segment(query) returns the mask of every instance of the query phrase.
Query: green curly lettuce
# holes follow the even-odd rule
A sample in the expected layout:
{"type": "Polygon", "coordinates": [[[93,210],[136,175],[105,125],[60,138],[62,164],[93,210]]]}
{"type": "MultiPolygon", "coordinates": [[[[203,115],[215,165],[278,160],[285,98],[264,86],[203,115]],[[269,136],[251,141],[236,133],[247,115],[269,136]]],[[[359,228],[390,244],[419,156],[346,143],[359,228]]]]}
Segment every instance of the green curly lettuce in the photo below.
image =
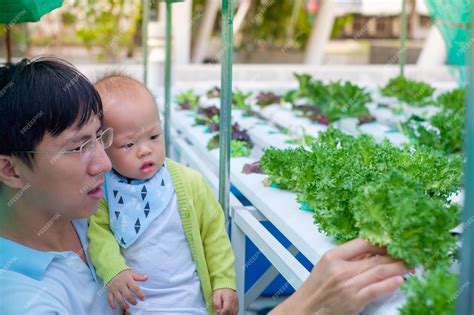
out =
{"type": "Polygon", "coordinates": [[[386,245],[393,256],[404,259],[410,264],[426,264],[433,252],[441,252],[435,258],[435,262],[444,260],[449,256],[455,240],[448,232],[458,221],[458,207],[450,204],[448,197],[459,191],[461,184],[462,158],[447,156],[429,148],[399,148],[386,141],[378,143],[371,137],[366,135],[353,137],[333,128],[330,128],[316,139],[308,151],[302,148],[281,150],[271,148],[265,151],[261,161],[262,169],[268,174],[270,179],[281,187],[297,193],[297,200],[314,211],[314,218],[319,230],[341,242],[362,236],[379,245],[386,245]],[[404,222],[400,221],[388,222],[392,218],[404,218],[404,222]]]}
{"type": "Polygon", "coordinates": [[[432,86],[426,83],[408,79],[402,76],[397,76],[399,77],[392,78],[381,90],[382,95],[391,97],[395,97],[399,100],[404,102],[412,106],[423,106],[432,104],[434,102],[432,98],[433,94],[435,90],[432,86]]]}
{"type": "Polygon", "coordinates": [[[310,153],[302,147],[295,149],[284,149],[282,150],[271,147],[265,149],[262,157],[260,161],[260,167],[263,172],[269,175],[271,182],[277,184],[280,188],[292,191],[299,191],[298,182],[299,178],[303,176],[302,171],[304,170],[305,162],[310,154],[310,153]]]}
{"type": "Polygon", "coordinates": [[[436,103],[437,105],[446,110],[453,110],[455,111],[464,109],[464,105],[466,101],[465,98],[465,87],[461,87],[444,93],[438,96],[436,103]]]}
{"type": "Polygon", "coordinates": [[[456,237],[450,234],[449,230],[457,226],[460,210],[458,205],[446,205],[440,200],[431,198],[423,192],[423,187],[416,181],[407,177],[403,173],[394,171],[360,188],[354,199],[351,199],[356,225],[359,229],[359,235],[373,244],[386,247],[390,256],[403,260],[410,266],[424,265],[430,267],[441,261],[449,261],[450,255],[456,248],[456,237]]]}
{"type": "Polygon", "coordinates": [[[406,121],[400,124],[401,131],[415,144],[428,146],[440,151],[450,154],[463,153],[464,126],[465,116],[464,109],[465,88],[461,88],[443,94],[438,97],[437,102],[442,111],[438,113],[426,120],[416,116],[412,116],[406,121]]]}
{"type": "MultiPolygon", "coordinates": [[[[445,265],[441,265],[434,270],[427,271],[422,278],[415,276],[408,279],[406,283],[402,285],[402,289],[407,296],[407,301],[400,310],[400,315],[452,315],[456,314],[455,310],[456,306],[456,299],[459,294],[457,285],[458,281],[457,275],[450,273],[445,265]]],[[[463,286],[458,289],[461,290],[463,286]]]]}
{"type": "Polygon", "coordinates": [[[199,107],[199,96],[196,95],[193,90],[188,90],[182,92],[177,95],[176,96],[176,101],[181,109],[188,110],[193,110],[199,107]]]}
{"type": "Polygon", "coordinates": [[[235,158],[236,157],[246,157],[250,156],[251,152],[251,148],[249,148],[248,143],[243,141],[237,140],[231,140],[231,157],[235,158]]]}

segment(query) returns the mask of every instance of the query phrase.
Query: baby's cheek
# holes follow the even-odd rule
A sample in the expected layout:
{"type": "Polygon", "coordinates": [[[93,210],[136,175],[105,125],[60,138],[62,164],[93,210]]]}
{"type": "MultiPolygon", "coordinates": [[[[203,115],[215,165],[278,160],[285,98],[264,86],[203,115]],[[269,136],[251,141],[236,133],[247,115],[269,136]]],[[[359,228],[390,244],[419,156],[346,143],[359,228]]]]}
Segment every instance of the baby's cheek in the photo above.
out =
{"type": "Polygon", "coordinates": [[[128,161],[128,160],[124,154],[120,154],[120,152],[113,152],[115,153],[109,155],[113,168],[117,170],[122,173],[128,173],[133,167],[133,163],[130,162],[132,161],[128,161]]]}
{"type": "Polygon", "coordinates": [[[161,155],[158,157],[157,162],[158,165],[162,165],[164,163],[165,159],[165,155],[164,150],[161,155]]]}
{"type": "Polygon", "coordinates": [[[158,157],[160,163],[162,164],[164,161],[166,155],[166,151],[164,141],[161,141],[159,148],[158,157]]]}

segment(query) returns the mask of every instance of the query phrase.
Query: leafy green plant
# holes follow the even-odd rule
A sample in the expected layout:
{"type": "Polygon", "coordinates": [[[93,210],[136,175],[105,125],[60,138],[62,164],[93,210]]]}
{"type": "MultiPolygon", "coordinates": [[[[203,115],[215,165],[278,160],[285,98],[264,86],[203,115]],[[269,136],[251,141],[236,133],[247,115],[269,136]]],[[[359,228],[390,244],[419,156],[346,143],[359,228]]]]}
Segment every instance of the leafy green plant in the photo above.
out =
{"type": "Polygon", "coordinates": [[[191,110],[196,109],[199,105],[199,96],[196,95],[193,90],[189,90],[181,92],[177,95],[176,96],[176,101],[181,109],[187,110],[191,110]]]}
{"type": "Polygon", "coordinates": [[[216,86],[214,87],[208,91],[206,95],[207,95],[208,98],[219,98],[220,96],[220,88],[216,86]]]}
{"type": "Polygon", "coordinates": [[[419,117],[415,116],[410,117],[408,120],[400,124],[401,131],[410,138],[413,143],[428,146],[449,154],[454,153],[461,153],[463,149],[464,121],[464,112],[460,111],[448,113],[446,112],[441,112],[433,116],[427,121],[419,117]],[[429,122],[429,126],[425,124],[429,122]]]}
{"type": "Polygon", "coordinates": [[[411,265],[426,264],[431,260],[436,262],[447,260],[455,245],[456,240],[448,231],[457,225],[459,207],[449,204],[448,197],[460,189],[461,181],[462,159],[456,156],[450,157],[432,149],[423,147],[416,149],[396,147],[387,141],[376,143],[374,139],[366,135],[352,137],[334,128],[330,128],[311,144],[311,151],[302,148],[281,150],[273,149],[265,150],[260,163],[263,171],[267,173],[271,181],[283,188],[296,192],[298,201],[314,211],[314,219],[321,231],[342,242],[361,236],[376,244],[386,246],[393,257],[403,259],[411,265]]]}
{"type": "Polygon", "coordinates": [[[220,119],[218,115],[215,115],[210,117],[202,116],[197,116],[195,119],[195,125],[202,125],[207,127],[206,131],[211,133],[219,131],[220,127],[219,122],[220,119]]]}
{"type": "Polygon", "coordinates": [[[359,118],[359,123],[366,123],[375,119],[371,116],[366,104],[372,101],[370,94],[365,89],[351,83],[338,81],[325,84],[321,81],[315,80],[308,74],[294,74],[299,84],[298,90],[291,90],[284,96],[284,100],[293,104],[294,109],[300,111],[311,120],[326,125],[344,118],[359,118]],[[300,104],[303,100],[307,104],[300,104]]]}
{"type": "MultiPolygon", "coordinates": [[[[238,140],[231,140],[231,156],[232,158],[250,156],[251,152],[251,148],[249,146],[247,142],[238,140]]],[[[207,146],[208,150],[218,149],[219,145],[219,135],[217,134],[210,140],[207,146]]]]}
{"type": "Polygon", "coordinates": [[[310,97],[310,95],[315,95],[319,92],[324,93],[324,83],[318,80],[314,80],[310,74],[302,73],[303,74],[294,73],[293,75],[298,82],[298,89],[294,89],[290,90],[283,96],[283,100],[290,103],[294,105],[300,99],[310,97]]]}
{"type": "Polygon", "coordinates": [[[281,96],[274,94],[276,93],[270,92],[262,92],[257,95],[257,105],[258,105],[263,108],[269,105],[276,104],[280,103],[281,97],[281,96]]]}
{"type": "Polygon", "coordinates": [[[402,76],[397,77],[393,78],[381,89],[381,93],[386,96],[395,97],[399,100],[413,106],[423,106],[433,104],[432,96],[435,90],[432,86],[426,83],[408,79],[402,76]]]}
{"type": "Polygon", "coordinates": [[[405,304],[400,310],[401,315],[455,315],[458,276],[449,272],[447,266],[441,265],[434,270],[428,271],[422,277],[414,276],[410,277],[406,283],[402,285],[402,289],[407,296],[407,300],[405,304]]]}
{"type": "Polygon", "coordinates": [[[208,131],[211,132],[219,131],[220,126],[219,125],[220,113],[220,109],[215,106],[211,106],[207,107],[199,107],[197,111],[199,115],[195,117],[195,125],[202,125],[206,126],[208,131]]]}
{"type": "Polygon", "coordinates": [[[417,116],[412,116],[406,121],[400,124],[400,130],[411,139],[412,142],[419,145],[425,145],[449,154],[463,152],[464,125],[465,115],[464,116],[465,91],[463,87],[440,95],[437,100],[437,104],[441,107],[442,111],[438,113],[426,120],[417,116]]]}
{"type": "Polygon", "coordinates": [[[310,156],[310,152],[301,147],[294,149],[282,149],[269,148],[265,149],[259,165],[262,171],[268,174],[271,181],[279,186],[280,188],[292,191],[299,191],[298,182],[299,178],[303,175],[302,172],[304,169],[304,161],[310,156]]]}
{"type": "Polygon", "coordinates": [[[251,107],[249,103],[248,104],[248,99],[252,96],[252,92],[245,93],[239,90],[238,90],[234,92],[233,93],[232,102],[235,109],[245,110],[246,111],[250,111],[251,107]]]}
{"type": "Polygon", "coordinates": [[[464,109],[464,105],[466,101],[465,98],[465,89],[466,88],[462,87],[461,88],[455,89],[451,91],[443,93],[444,94],[439,95],[436,101],[437,105],[446,110],[453,110],[455,111],[464,109]]]}
{"type": "Polygon", "coordinates": [[[318,102],[318,98],[314,99],[319,105],[323,114],[325,114],[328,118],[329,122],[333,122],[343,118],[353,117],[358,118],[362,116],[370,116],[370,113],[366,106],[371,100],[370,94],[360,87],[349,82],[330,82],[327,87],[327,93],[324,99],[318,102]]]}
{"type": "Polygon", "coordinates": [[[404,260],[409,266],[426,265],[435,257],[436,261],[448,261],[451,253],[456,249],[456,237],[450,234],[448,228],[453,228],[457,225],[459,213],[459,205],[446,206],[442,200],[432,198],[424,192],[422,185],[399,171],[393,171],[360,188],[358,194],[351,202],[357,227],[359,228],[359,235],[373,244],[387,247],[388,253],[393,257],[404,260]],[[430,218],[429,224],[425,221],[428,214],[430,218]]]}
{"type": "Polygon", "coordinates": [[[458,156],[449,156],[427,147],[396,147],[387,141],[377,143],[367,135],[352,137],[334,128],[330,128],[311,143],[311,151],[302,147],[282,150],[272,148],[265,150],[259,165],[273,184],[297,193],[297,198],[303,208],[314,211],[314,220],[320,230],[341,243],[357,237],[363,237],[373,244],[386,247],[389,255],[395,258],[404,260],[409,266],[424,266],[427,271],[424,278],[411,277],[403,287],[408,299],[400,313],[405,315],[453,314],[456,296],[456,276],[448,273],[447,267],[457,252],[457,238],[449,231],[459,224],[459,205],[450,203],[449,196],[459,191],[461,184],[462,158],[458,156]]]}
{"type": "Polygon", "coordinates": [[[231,143],[231,157],[243,157],[250,156],[251,152],[251,149],[246,142],[237,140],[232,140],[231,143]]]}
{"type": "MultiPolygon", "coordinates": [[[[249,156],[253,147],[253,143],[250,138],[246,130],[240,128],[237,122],[232,125],[231,140],[231,157],[249,156]]],[[[219,134],[215,134],[209,141],[207,146],[208,150],[215,149],[219,147],[219,134]]]]}

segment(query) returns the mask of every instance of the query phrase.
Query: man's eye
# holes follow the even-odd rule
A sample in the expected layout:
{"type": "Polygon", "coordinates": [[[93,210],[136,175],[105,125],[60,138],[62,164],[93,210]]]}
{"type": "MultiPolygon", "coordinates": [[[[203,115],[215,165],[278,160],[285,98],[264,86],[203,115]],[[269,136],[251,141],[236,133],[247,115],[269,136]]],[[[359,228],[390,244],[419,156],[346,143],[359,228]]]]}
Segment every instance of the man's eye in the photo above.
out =
{"type": "Polygon", "coordinates": [[[155,140],[159,138],[160,135],[158,134],[156,135],[154,135],[150,137],[151,140],[155,140]]]}
{"type": "Polygon", "coordinates": [[[75,152],[80,152],[81,150],[81,146],[80,146],[78,147],[77,147],[73,149],[72,149],[68,151],[75,152]]]}

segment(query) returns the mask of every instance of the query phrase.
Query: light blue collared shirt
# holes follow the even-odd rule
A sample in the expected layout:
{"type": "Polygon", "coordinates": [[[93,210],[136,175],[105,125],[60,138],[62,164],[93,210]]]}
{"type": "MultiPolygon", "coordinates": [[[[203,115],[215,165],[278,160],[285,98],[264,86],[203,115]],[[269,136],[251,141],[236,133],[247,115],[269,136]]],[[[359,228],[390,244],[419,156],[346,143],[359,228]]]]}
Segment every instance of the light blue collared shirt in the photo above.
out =
{"type": "Polygon", "coordinates": [[[119,310],[114,312],[108,304],[106,291],[101,280],[97,278],[93,267],[88,255],[87,226],[87,219],[72,221],[79,237],[87,259],[88,267],[82,260],[79,255],[71,251],[61,252],[47,252],[39,251],[0,237],[0,315],[30,314],[121,314],[119,310]]]}

